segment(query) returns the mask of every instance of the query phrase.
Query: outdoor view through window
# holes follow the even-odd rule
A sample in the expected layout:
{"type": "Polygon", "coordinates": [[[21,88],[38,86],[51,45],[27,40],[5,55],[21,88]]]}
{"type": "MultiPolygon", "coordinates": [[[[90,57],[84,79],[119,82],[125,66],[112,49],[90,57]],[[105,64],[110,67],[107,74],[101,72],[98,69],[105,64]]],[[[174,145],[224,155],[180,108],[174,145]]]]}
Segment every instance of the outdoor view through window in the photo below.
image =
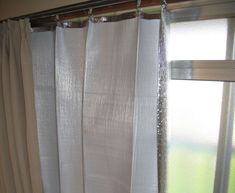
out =
{"type": "MultiPolygon", "coordinates": [[[[168,93],[168,156],[167,193],[213,193],[216,165],[217,152],[219,135],[223,90],[223,82],[211,81],[175,80],[169,80],[168,93]]],[[[170,27],[168,60],[225,60],[226,56],[227,26],[227,19],[220,19],[218,20],[210,20],[187,22],[173,23],[170,27]]],[[[233,150],[229,180],[229,188],[228,193],[235,193],[235,136],[233,142],[233,150]]]]}

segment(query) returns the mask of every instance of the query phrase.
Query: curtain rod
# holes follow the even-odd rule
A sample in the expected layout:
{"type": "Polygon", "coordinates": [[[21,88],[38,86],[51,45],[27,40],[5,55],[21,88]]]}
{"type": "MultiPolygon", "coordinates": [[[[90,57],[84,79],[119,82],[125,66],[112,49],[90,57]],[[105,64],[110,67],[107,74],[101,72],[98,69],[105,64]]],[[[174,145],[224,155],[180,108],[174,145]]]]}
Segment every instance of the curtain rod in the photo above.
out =
{"type": "Polygon", "coordinates": [[[109,5],[113,5],[130,2],[135,2],[135,0],[89,0],[87,1],[78,3],[70,5],[60,7],[47,10],[33,13],[24,15],[18,17],[12,18],[15,19],[21,19],[26,18],[35,19],[43,17],[47,17],[52,16],[57,14],[61,14],[70,13],[76,11],[81,11],[86,10],[90,8],[97,8],[109,5]]]}
{"type": "Polygon", "coordinates": [[[54,23],[58,21],[62,21],[80,18],[84,18],[89,16],[89,10],[92,9],[92,15],[100,15],[104,14],[122,12],[126,12],[137,9],[137,4],[141,1],[139,8],[155,7],[156,9],[160,8],[161,2],[165,1],[169,6],[167,7],[174,10],[175,8],[180,9],[187,7],[197,6],[203,4],[201,5],[214,4],[224,2],[231,2],[235,0],[140,0],[89,0],[87,1],[71,5],[61,7],[47,10],[21,16],[12,18],[9,18],[15,20],[29,18],[33,27],[37,27],[42,26],[46,24],[54,23]]]}
{"type": "MultiPolygon", "coordinates": [[[[105,14],[113,12],[132,10],[137,8],[137,3],[140,1],[136,0],[90,0],[85,2],[57,8],[44,11],[26,15],[14,18],[11,19],[18,19],[29,18],[33,27],[35,27],[48,23],[54,23],[52,22],[67,20],[75,18],[87,17],[89,14],[89,10],[92,9],[92,14],[97,15],[101,14],[105,14]]],[[[141,3],[140,8],[155,6],[159,6],[159,8],[161,4],[160,0],[142,0],[141,3]]],[[[170,4],[174,3],[187,2],[192,1],[190,0],[168,0],[167,3],[170,4]]]]}

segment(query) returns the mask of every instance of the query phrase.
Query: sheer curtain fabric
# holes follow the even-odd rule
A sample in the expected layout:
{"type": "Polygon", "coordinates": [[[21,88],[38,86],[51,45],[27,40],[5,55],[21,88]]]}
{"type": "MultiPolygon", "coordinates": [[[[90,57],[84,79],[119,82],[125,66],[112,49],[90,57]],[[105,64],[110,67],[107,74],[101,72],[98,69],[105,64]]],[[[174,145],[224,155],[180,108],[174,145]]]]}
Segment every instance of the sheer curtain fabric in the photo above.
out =
{"type": "Polygon", "coordinates": [[[140,18],[134,18],[115,22],[95,23],[91,22],[84,28],[57,28],[55,32],[36,32],[32,34],[33,67],[40,155],[44,193],[51,193],[154,193],[158,192],[157,165],[157,115],[158,57],[159,19],[148,20],[140,18]]]}

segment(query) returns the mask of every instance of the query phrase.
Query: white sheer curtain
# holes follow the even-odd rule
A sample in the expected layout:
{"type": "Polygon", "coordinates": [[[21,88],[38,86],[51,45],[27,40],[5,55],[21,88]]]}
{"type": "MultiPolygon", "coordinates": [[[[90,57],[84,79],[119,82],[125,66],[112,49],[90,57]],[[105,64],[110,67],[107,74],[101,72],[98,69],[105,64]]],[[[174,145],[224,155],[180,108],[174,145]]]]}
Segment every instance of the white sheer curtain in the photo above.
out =
{"type": "Polygon", "coordinates": [[[35,94],[35,99],[37,119],[38,135],[40,155],[41,167],[44,191],[46,193],[60,193],[59,167],[58,147],[57,130],[56,105],[55,96],[56,98],[55,88],[55,63],[54,59],[55,55],[55,46],[54,40],[55,36],[54,32],[42,32],[38,33],[32,33],[32,45],[33,67],[34,82],[35,94]]]}
{"type": "Polygon", "coordinates": [[[83,180],[83,154],[82,131],[82,109],[83,105],[82,101],[83,95],[83,90],[84,70],[85,62],[86,28],[76,29],[67,29],[57,28],[56,31],[56,70],[56,98],[57,120],[58,137],[59,157],[60,181],[61,193],[84,193],[83,180]]]}
{"type": "Polygon", "coordinates": [[[96,23],[90,22],[87,28],[63,28],[57,27],[56,32],[35,32],[32,39],[33,55],[33,62],[39,142],[44,191],[46,193],[158,193],[157,164],[157,97],[158,61],[159,19],[148,20],[139,18],[134,18],[115,22],[96,23]]]}
{"type": "Polygon", "coordinates": [[[132,170],[132,163],[134,135],[135,128],[134,121],[135,82],[136,71],[137,47],[137,38],[138,28],[137,19],[131,19],[118,22],[90,24],[88,33],[87,46],[86,68],[84,94],[84,109],[83,113],[84,127],[84,140],[85,182],[87,192],[94,193],[112,192],[121,193],[130,193],[132,170]]]}

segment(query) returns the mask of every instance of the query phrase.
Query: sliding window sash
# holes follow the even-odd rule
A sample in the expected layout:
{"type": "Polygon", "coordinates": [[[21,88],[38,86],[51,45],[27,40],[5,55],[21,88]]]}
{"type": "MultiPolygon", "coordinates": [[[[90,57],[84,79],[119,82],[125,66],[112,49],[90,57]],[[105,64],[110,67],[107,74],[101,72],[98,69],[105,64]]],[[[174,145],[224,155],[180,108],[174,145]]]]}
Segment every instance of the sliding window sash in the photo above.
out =
{"type": "MultiPolygon", "coordinates": [[[[217,157],[216,170],[216,174],[214,184],[214,193],[227,193],[228,189],[228,184],[230,168],[230,164],[232,151],[232,142],[234,121],[235,89],[235,85],[232,81],[230,82],[224,83],[223,97],[222,106],[220,126],[220,132],[219,137],[217,157]]],[[[226,59],[234,59],[234,46],[235,24],[235,19],[228,19],[227,43],[226,59]]]]}
{"type": "MultiPolygon", "coordinates": [[[[235,70],[234,49],[235,20],[235,19],[228,19],[228,32],[226,58],[228,60],[186,60],[170,61],[170,73],[171,80],[193,80],[216,81],[224,81],[223,90],[223,94],[221,114],[220,127],[220,131],[219,135],[217,156],[216,163],[216,168],[214,184],[214,189],[213,193],[227,193],[228,189],[228,182],[230,170],[230,166],[232,150],[232,143],[234,120],[235,96],[235,70]]],[[[233,12],[235,9],[235,3],[230,5],[232,5],[233,12]]]]}

